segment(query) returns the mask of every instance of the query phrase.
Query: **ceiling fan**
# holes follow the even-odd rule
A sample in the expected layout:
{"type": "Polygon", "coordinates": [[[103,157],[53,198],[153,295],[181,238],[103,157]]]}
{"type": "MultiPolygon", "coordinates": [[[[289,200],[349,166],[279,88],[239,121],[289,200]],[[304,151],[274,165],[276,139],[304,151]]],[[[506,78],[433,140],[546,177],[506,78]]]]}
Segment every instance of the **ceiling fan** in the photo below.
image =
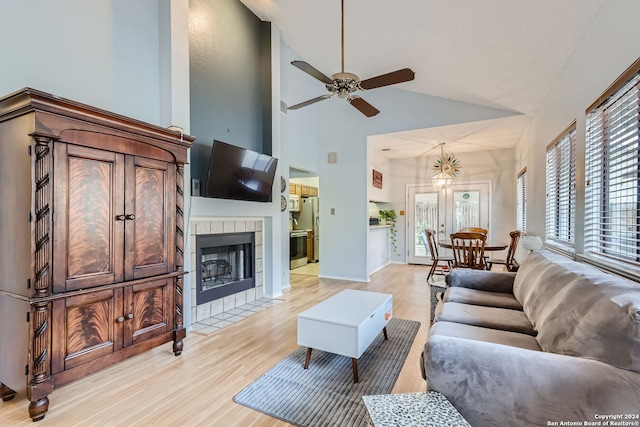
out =
{"type": "Polygon", "coordinates": [[[292,61],[292,65],[296,67],[325,84],[326,88],[329,93],[289,107],[288,110],[295,110],[315,103],[330,98],[335,95],[342,99],[345,99],[353,106],[366,116],[371,117],[377,115],[380,111],[362,98],[354,93],[359,90],[368,90],[414,80],[415,74],[411,69],[407,68],[402,69],[367,79],[361,80],[357,75],[350,73],[344,71],[344,0],[340,2],[342,7],[341,12],[342,17],[341,26],[341,39],[342,63],[341,72],[333,74],[329,77],[324,74],[309,64],[303,61],[292,61]]]}

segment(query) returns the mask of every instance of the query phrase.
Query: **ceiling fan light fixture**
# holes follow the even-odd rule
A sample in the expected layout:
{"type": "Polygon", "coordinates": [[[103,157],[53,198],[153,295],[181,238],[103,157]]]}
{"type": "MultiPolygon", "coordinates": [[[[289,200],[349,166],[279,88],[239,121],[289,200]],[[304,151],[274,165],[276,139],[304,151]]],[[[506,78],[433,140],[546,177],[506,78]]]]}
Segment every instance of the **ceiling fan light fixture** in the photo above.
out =
{"type": "Polygon", "coordinates": [[[445,155],[444,150],[444,143],[440,143],[441,152],[439,158],[434,162],[433,169],[435,173],[431,179],[432,185],[440,190],[449,188],[453,183],[457,174],[460,172],[460,163],[454,156],[449,154],[445,155]]]}
{"type": "Polygon", "coordinates": [[[346,82],[352,81],[356,84],[360,82],[360,80],[358,76],[352,73],[345,72],[341,72],[339,73],[335,73],[329,77],[333,80],[343,80],[346,82]]]}
{"type": "Polygon", "coordinates": [[[292,65],[325,84],[326,89],[331,93],[327,96],[314,98],[287,108],[289,110],[295,110],[313,104],[336,94],[342,99],[347,99],[349,103],[367,117],[372,117],[380,113],[377,109],[361,98],[354,94],[354,92],[368,90],[388,86],[413,80],[415,76],[414,72],[410,69],[406,68],[374,77],[362,81],[357,75],[350,73],[344,71],[344,0],[341,0],[341,72],[336,73],[329,77],[306,62],[298,60],[290,62],[292,65]]]}
{"type": "Polygon", "coordinates": [[[454,181],[454,177],[444,172],[440,171],[435,173],[431,179],[432,185],[439,190],[447,189],[452,185],[454,181]]]}

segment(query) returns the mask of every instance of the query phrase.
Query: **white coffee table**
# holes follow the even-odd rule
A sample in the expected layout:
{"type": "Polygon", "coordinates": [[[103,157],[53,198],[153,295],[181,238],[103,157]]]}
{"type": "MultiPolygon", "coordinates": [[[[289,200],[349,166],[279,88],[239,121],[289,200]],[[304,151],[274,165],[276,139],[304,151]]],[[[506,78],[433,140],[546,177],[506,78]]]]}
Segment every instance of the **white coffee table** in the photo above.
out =
{"type": "Polygon", "coordinates": [[[392,315],[392,304],[393,296],[389,294],[347,289],[321,302],[298,315],[297,320],[298,331],[297,336],[298,345],[308,347],[307,351],[304,369],[308,369],[312,348],[353,358],[352,362],[354,382],[358,383],[358,371],[357,362],[360,357],[382,330],[387,340],[386,326],[392,315]]]}

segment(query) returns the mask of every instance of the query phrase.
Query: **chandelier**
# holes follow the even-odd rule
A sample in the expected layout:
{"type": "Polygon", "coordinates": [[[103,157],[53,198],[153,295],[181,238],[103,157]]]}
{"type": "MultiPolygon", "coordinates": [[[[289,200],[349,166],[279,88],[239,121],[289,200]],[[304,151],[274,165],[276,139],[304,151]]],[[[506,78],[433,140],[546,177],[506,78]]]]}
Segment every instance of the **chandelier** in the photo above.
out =
{"type": "Polygon", "coordinates": [[[445,155],[444,150],[444,143],[440,143],[441,153],[439,158],[434,162],[433,167],[434,174],[431,180],[433,186],[440,190],[449,188],[453,183],[457,174],[460,172],[460,164],[454,156],[449,154],[445,155]]]}

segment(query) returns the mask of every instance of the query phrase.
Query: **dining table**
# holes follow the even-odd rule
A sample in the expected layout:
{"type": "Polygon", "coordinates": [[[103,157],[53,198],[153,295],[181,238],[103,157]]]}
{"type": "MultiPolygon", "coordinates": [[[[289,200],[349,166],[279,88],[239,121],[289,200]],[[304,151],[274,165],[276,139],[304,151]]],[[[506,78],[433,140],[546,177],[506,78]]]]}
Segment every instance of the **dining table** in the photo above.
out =
{"type": "MultiPolygon", "coordinates": [[[[508,244],[500,241],[489,240],[485,242],[485,249],[484,247],[485,252],[498,251],[503,250],[508,248],[508,244]]],[[[446,249],[452,249],[452,244],[450,240],[439,240],[439,246],[446,249]]]]}

